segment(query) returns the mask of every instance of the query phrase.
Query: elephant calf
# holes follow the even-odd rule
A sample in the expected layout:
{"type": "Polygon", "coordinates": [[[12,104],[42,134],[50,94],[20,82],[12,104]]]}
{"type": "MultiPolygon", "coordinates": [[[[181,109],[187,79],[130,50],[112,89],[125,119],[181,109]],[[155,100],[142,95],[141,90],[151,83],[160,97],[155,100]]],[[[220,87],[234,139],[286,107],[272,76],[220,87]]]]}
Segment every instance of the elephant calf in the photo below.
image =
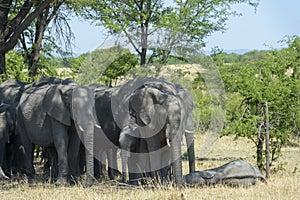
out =
{"type": "Polygon", "coordinates": [[[194,186],[194,185],[199,186],[207,185],[224,184],[232,186],[241,186],[248,187],[256,184],[257,180],[262,180],[260,181],[266,182],[265,178],[258,169],[249,163],[245,161],[241,160],[235,160],[216,168],[204,170],[205,171],[198,171],[188,174],[184,176],[184,180],[187,185],[194,186]]]}

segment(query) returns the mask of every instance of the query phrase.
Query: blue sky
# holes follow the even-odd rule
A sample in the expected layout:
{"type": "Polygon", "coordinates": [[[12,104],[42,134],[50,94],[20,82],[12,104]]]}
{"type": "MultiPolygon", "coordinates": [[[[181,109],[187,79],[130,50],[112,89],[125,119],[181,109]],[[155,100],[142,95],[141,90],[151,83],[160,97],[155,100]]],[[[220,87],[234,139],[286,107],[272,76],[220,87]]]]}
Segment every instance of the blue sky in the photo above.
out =
{"type": "MultiPolygon", "coordinates": [[[[226,50],[243,49],[250,49],[248,50],[259,49],[279,48],[283,45],[277,42],[283,39],[287,35],[296,35],[300,36],[300,0],[260,0],[260,3],[256,11],[251,7],[247,5],[239,5],[234,7],[237,11],[242,13],[242,16],[236,17],[231,17],[227,23],[227,30],[223,33],[215,33],[206,39],[207,43],[205,50],[211,50],[211,48],[217,46],[222,49],[226,50]]],[[[105,30],[101,27],[97,27],[87,22],[78,20],[76,17],[71,21],[71,26],[75,36],[74,45],[75,43],[74,52],[77,54],[88,52],[94,50],[101,45],[105,37],[105,30]]]]}

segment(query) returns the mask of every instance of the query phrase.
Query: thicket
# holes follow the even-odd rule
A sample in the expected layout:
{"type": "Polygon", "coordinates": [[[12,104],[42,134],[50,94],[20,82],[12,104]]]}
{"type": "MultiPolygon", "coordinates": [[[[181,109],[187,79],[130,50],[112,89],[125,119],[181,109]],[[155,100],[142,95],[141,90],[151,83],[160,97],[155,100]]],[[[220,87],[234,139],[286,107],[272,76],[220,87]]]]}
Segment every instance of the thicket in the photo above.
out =
{"type": "Polygon", "coordinates": [[[256,154],[257,164],[261,170],[265,167],[266,145],[266,130],[270,133],[269,149],[271,166],[278,159],[281,154],[281,149],[286,145],[292,144],[292,138],[299,137],[300,117],[300,103],[299,99],[300,92],[299,88],[300,52],[300,37],[291,37],[286,40],[288,47],[278,50],[248,52],[240,57],[242,58],[231,63],[227,63],[224,54],[215,55],[215,59],[220,63],[219,67],[222,78],[223,79],[227,97],[227,109],[225,130],[224,128],[222,135],[234,135],[236,138],[241,137],[246,137],[253,141],[256,147],[256,154]],[[269,128],[266,123],[266,104],[268,104],[269,128]],[[223,59],[223,64],[219,61],[223,59]]]}

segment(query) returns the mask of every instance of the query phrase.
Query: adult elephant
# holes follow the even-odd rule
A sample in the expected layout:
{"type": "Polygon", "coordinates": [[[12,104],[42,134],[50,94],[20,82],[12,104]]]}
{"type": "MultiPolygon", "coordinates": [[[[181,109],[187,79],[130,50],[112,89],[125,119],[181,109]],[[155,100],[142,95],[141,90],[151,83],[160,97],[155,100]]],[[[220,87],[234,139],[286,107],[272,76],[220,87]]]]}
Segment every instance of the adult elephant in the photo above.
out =
{"type": "Polygon", "coordinates": [[[136,138],[143,138],[146,142],[148,152],[143,159],[140,158],[141,154],[138,154],[138,160],[143,162],[146,161],[148,156],[150,160],[150,169],[146,171],[153,171],[160,170],[162,179],[167,178],[167,171],[170,165],[172,164],[176,186],[182,184],[182,171],[181,144],[182,134],[184,130],[183,117],[185,116],[183,106],[181,101],[175,94],[163,89],[169,87],[166,83],[157,81],[154,83],[146,83],[141,87],[135,90],[129,101],[131,114],[134,118],[128,126],[124,128],[120,137],[121,154],[122,160],[123,181],[126,181],[126,166],[130,151],[136,142],[136,138]]]}
{"type": "Polygon", "coordinates": [[[117,150],[119,145],[119,141],[120,128],[114,119],[114,115],[112,109],[112,104],[111,100],[113,95],[119,91],[119,87],[109,87],[98,85],[97,84],[96,88],[94,84],[93,86],[88,86],[94,90],[95,100],[95,105],[96,115],[101,128],[96,128],[94,138],[94,154],[96,159],[95,164],[95,168],[98,174],[102,169],[101,163],[106,163],[104,154],[108,155],[106,157],[108,161],[108,174],[110,179],[114,178],[115,174],[118,174],[117,157],[117,150]]]}
{"type": "MultiPolygon", "coordinates": [[[[185,135],[189,164],[189,169],[190,173],[194,172],[195,170],[195,161],[194,138],[194,127],[193,112],[192,114],[193,108],[193,101],[192,96],[188,90],[180,85],[181,84],[174,84],[169,82],[162,78],[158,78],[160,79],[150,79],[143,85],[147,85],[149,87],[155,88],[167,94],[170,94],[176,96],[178,101],[181,102],[181,108],[182,120],[181,122],[183,134],[185,135]]],[[[146,112],[148,111],[142,109],[143,115],[147,116],[146,112]]],[[[148,113],[148,116],[150,116],[150,113],[148,113]]],[[[149,118],[148,121],[150,122],[149,118]]],[[[147,106],[146,103],[145,106],[147,106]]],[[[158,118],[153,118],[156,119],[158,118]]],[[[142,151],[144,150],[139,150],[142,151]]]]}
{"type": "Polygon", "coordinates": [[[79,172],[78,154],[80,145],[80,136],[86,148],[87,181],[87,185],[92,184],[93,174],[93,139],[94,129],[97,123],[94,111],[94,96],[92,92],[89,88],[80,86],[71,81],[62,81],[61,83],[51,84],[40,82],[34,84],[23,92],[17,110],[17,128],[20,134],[22,143],[24,147],[26,157],[25,161],[26,171],[30,182],[33,180],[35,172],[33,165],[33,144],[49,148],[54,147],[57,153],[58,175],[56,185],[64,185],[68,184],[68,175],[77,176],[79,172]]]}
{"type": "Polygon", "coordinates": [[[7,104],[1,104],[0,107],[0,178],[8,179],[10,175],[7,169],[11,167],[6,166],[9,165],[9,162],[5,162],[6,160],[6,155],[12,147],[13,146],[10,141],[13,139],[15,128],[15,111],[11,105],[7,104]]]}
{"type": "Polygon", "coordinates": [[[140,78],[127,83],[133,85],[141,85],[138,87],[134,87],[128,99],[130,110],[130,114],[133,118],[123,129],[120,136],[120,142],[122,158],[123,178],[124,182],[126,179],[126,164],[128,157],[136,162],[141,161],[138,170],[143,170],[147,172],[155,170],[160,170],[160,175],[163,180],[166,178],[168,169],[172,162],[173,170],[176,184],[180,185],[182,181],[181,156],[181,142],[182,134],[189,132],[189,136],[186,137],[189,148],[188,152],[189,156],[190,172],[195,170],[193,122],[192,114],[188,117],[192,110],[192,98],[188,99],[183,99],[187,96],[191,97],[187,90],[178,85],[175,85],[163,79],[147,78],[140,78]],[[150,168],[144,165],[144,162],[150,158],[150,168]],[[135,154],[135,152],[148,152],[148,154],[139,153],[135,154]],[[146,145],[140,145],[145,142],[146,145]]]}
{"type": "Polygon", "coordinates": [[[14,79],[12,80],[8,80],[1,83],[0,88],[0,99],[1,103],[4,103],[14,105],[16,106],[18,103],[23,92],[30,84],[19,80],[14,79]]]}
{"type": "MultiPolygon", "coordinates": [[[[0,88],[0,101],[2,104],[1,108],[3,112],[4,107],[9,108],[6,110],[6,114],[2,113],[2,117],[3,122],[9,118],[10,118],[8,121],[10,121],[11,117],[7,117],[7,114],[13,116],[13,122],[8,122],[15,124],[15,118],[16,108],[19,102],[21,96],[23,92],[26,88],[30,87],[30,83],[23,82],[19,80],[14,79],[12,80],[8,80],[1,83],[0,88]]],[[[20,138],[18,132],[14,130],[13,132],[9,131],[9,143],[5,147],[1,147],[5,155],[2,160],[3,168],[6,175],[9,177],[18,173],[24,173],[24,163],[22,162],[24,159],[24,153],[21,147],[20,138]]],[[[5,130],[5,131],[7,135],[7,130],[5,130]]]]}
{"type": "MultiPolygon", "coordinates": [[[[155,126],[155,121],[151,121],[153,118],[153,112],[144,110],[150,107],[142,106],[148,103],[146,102],[142,103],[141,94],[139,97],[138,92],[148,87],[153,88],[153,91],[159,92],[163,91],[164,94],[157,95],[157,99],[153,99],[155,102],[151,101],[157,106],[160,105],[164,109],[169,109],[168,113],[170,114],[168,121],[177,120],[171,118],[172,112],[186,111],[184,110],[182,105],[178,105],[182,103],[176,95],[176,89],[175,85],[164,80],[152,78],[136,78],[120,86],[109,88],[101,86],[95,89],[95,106],[98,119],[102,129],[99,134],[95,134],[95,148],[113,148],[120,147],[123,140],[120,136],[120,131],[127,128],[132,123],[133,115],[139,115],[139,117],[134,117],[140,122],[136,123],[142,126],[155,126]],[[139,107],[135,107],[135,109],[130,109],[130,106],[134,105],[134,101],[140,101],[139,107]],[[170,109],[173,105],[177,109],[170,109]],[[164,98],[170,98],[167,100],[164,98]],[[156,100],[160,102],[159,104],[156,100]]],[[[167,161],[170,161],[170,151],[175,157],[179,158],[174,164],[174,169],[177,167],[176,182],[180,184],[182,179],[180,151],[179,150],[181,137],[183,132],[186,128],[183,123],[172,123],[160,125],[162,127],[167,127],[169,140],[173,139],[173,144],[172,148],[165,148],[165,156],[167,161]],[[176,126],[180,126],[177,133],[173,130],[177,130],[176,126]],[[174,137],[175,134],[178,137],[174,137]]],[[[157,134],[162,137],[154,140],[153,144],[157,145],[156,147],[152,146],[149,148],[156,149],[160,149],[161,146],[165,146],[167,141],[166,134],[157,134]]],[[[194,153],[190,153],[194,148],[189,151],[189,157],[192,160],[190,168],[192,172],[195,167],[191,167],[194,162],[194,153]]],[[[193,145],[194,134],[189,134],[193,137],[186,137],[190,140],[186,143],[193,145]]],[[[181,120],[184,118],[182,114],[173,116],[181,120]]],[[[142,135],[147,135],[147,130],[146,129],[142,130],[142,135]]],[[[143,150],[137,148],[133,144],[131,147],[138,151],[143,150]]],[[[169,166],[170,162],[165,165],[169,166]]],[[[141,140],[141,144],[143,144],[143,140],[141,140]]],[[[144,99],[148,101],[151,99],[144,99]]],[[[155,128],[159,129],[159,126],[155,128]]],[[[125,148],[129,147],[125,145],[125,148]]]]}

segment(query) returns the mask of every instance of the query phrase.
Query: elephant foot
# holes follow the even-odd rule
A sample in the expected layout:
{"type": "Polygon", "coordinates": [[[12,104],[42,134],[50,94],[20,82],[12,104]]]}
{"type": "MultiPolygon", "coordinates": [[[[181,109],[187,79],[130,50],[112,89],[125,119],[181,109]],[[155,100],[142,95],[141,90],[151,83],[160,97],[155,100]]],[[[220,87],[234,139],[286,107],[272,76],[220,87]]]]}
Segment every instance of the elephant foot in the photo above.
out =
{"type": "Polygon", "coordinates": [[[8,175],[7,177],[0,166],[0,180],[9,180],[9,178],[8,175]]]}
{"type": "Polygon", "coordinates": [[[93,184],[93,180],[91,180],[87,179],[86,181],[85,188],[88,188],[92,186],[93,184]]]}
{"type": "Polygon", "coordinates": [[[60,179],[59,177],[55,183],[56,186],[69,186],[69,182],[68,184],[67,178],[63,177],[60,177],[60,179]]]}
{"type": "Polygon", "coordinates": [[[69,185],[73,186],[77,184],[79,179],[77,176],[71,176],[69,179],[69,185]]]}
{"type": "Polygon", "coordinates": [[[122,174],[119,170],[115,169],[112,169],[113,175],[116,177],[120,177],[122,174]]]}

